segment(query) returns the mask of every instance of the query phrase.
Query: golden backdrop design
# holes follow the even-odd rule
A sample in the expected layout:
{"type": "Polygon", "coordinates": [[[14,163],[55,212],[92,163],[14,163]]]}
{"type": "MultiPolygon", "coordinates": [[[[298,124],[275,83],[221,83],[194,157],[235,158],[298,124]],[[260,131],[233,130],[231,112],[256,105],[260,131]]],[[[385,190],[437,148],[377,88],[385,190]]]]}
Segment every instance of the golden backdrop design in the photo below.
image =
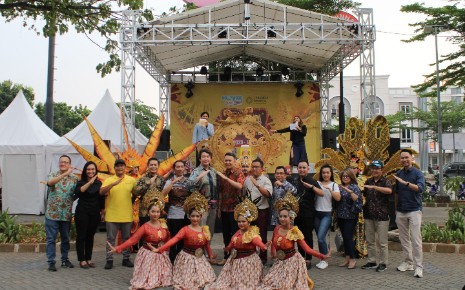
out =
{"type": "MultiPolygon", "coordinates": [[[[299,98],[295,97],[296,89],[293,84],[284,84],[280,83],[272,84],[249,83],[245,84],[196,84],[192,91],[194,95],[190,98],[185,97],[187,89],[181,84],[173,84],[171,90],[170,116],[171,144],[172,149],[177,152],[191,144],[193,129],[200,118],[200,114],[205,111],[209,113],[209,122],[215,126],[215,134],[207,143],[214,153],[213,160],[213,166],[221,171],[223,154],[235,148],[236,154],[242,161],[254,159],[258,153],[265,162],[266,172],[274,172],[275,167],[279,165],[288,165],[291,145],[288,133],[270,135],[268,131],[272,129],[281,129],[289,126],[295,116],[300,116],[307,128],[306,145],[309,162],[317,162],[320,158],[320,145],[321,141],[320,126],[320,93],[318,84],[309,82],[303,87],[304,95],[299,98]]],[[[191,155],[190,162],[194,161],[195,153],[191,155]]]]}

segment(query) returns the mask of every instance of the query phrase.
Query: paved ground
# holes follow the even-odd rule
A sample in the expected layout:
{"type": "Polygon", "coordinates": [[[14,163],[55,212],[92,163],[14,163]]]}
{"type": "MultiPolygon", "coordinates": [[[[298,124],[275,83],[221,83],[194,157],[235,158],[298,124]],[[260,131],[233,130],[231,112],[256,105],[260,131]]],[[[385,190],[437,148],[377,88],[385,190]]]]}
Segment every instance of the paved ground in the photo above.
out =
{"type": "MultiPolygon", "coordinates": [[[[378,290],[385,289],[462,289],[465,284],[465,255],[428,253],[424,253],[424,279],[413,278],[413,272],[398,272],[394,269],[402,259],[401,252],[389,251],[391,264],[386,272],[378,273],[373,270],[363,270],[359,267],[367,261],[359,259],[356,270],[350,270],[336,266],[344,259],[338,254],[334,254],[329,262],[330,266],[325,270],[313,268],[308,273],[315,282],[316,289],[374,289],[378,290]]],[[[97,233],[96,238],[96,245],[94,253],[94,259],[98,268],[86,270],[78,268],[70,269],[64,269],[58,268],[58,272],[53,273],[48,272],[44,254],[23,253],[25,254],[5,253],[0,254],[0,289],[61,289],[128,289],[130,279],[132,275],[132,270],[121,266],[121,256],[116,256],[114,270],[103,270],[105,252],[104,247],[105,233],[97,233]]],[[[424,211],[425,220],[434,221],[440,223],[444,222],[447,210],[442,208],[430,209],[424,211]]],[[[212,243],[213,249],[220,254],[222,247],[221,234],[215,234],[212,243]]],[[[75,252],[70,252],[70,258],[77,265],[75,252]]],[[[217,274],[221,271],[221,267],[213,266],[217,274]]],[[[31,220],[30,216],[20,218],[24,221],[31,220]]]]}

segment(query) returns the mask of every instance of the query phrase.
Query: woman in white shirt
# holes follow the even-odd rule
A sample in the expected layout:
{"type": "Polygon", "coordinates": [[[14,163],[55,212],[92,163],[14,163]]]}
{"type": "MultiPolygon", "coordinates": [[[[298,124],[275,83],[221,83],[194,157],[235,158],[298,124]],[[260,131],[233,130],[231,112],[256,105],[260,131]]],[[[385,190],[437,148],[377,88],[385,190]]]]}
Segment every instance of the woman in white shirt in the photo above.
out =
{"type": "MultiPolygon", "coordinates": [[[[340,197],[339,189],[338,185],[334,181],[334,175],[332,167],[327,163],[320,168],[319,179],[318,183],[322,189],[322,194],[317,192],[315,204],[316,213],[315,218],[315,227],[318,239],[318,248],[320,253],[330,256],[326,239],[327,234],[331,225],[332,219],[332,199],[335,198],[340,197]]],[[[324,269],[328,267],[328,263],[326,261],[322,260],[315,266],[320,269],[324,269]]]]}

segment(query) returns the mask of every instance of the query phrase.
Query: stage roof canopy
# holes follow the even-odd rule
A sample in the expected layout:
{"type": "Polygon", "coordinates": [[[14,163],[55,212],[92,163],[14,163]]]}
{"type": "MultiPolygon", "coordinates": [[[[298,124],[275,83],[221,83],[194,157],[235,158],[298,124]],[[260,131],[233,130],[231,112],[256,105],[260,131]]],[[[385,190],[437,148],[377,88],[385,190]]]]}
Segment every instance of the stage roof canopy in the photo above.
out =
{"type": "Polygon", "coordinates": [[[176,71],[230,58],[239,55],[248,55],[270,60],[301,70],[309,72],[316,72],[322,70],[332,58],[338,55],[343,59],[348,55],[358,56],[360,52],[360,42],[363,37],[356,32],[358,23],[293,7],[288,6],[265,0],[254,0],[249,4],[245,4],[243,0],[230,0],[159,19],[151,23],[139,26],[136,43],[141,46],[148,47],[166,71],[176,71]]]}

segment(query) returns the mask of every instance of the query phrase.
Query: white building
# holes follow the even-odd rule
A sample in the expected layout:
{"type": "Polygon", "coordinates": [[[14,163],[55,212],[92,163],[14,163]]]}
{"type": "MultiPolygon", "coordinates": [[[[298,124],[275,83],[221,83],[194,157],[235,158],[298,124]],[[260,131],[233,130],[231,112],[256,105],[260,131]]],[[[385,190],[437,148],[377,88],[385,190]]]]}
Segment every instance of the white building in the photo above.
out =
{"type": "MultiPolygon", "coordinates": [[[[415,107],[423,107],[426,101],[418,96],[411,87],[389,87],[388,81],[390,75],[381,75],[376,77],[376,94],[374,107],[375,115],[390,115],[402,111],[408,114],[415,107]]],[[[428,151],[427,159],[429,165],[434,167],[438,165],[438,148],[437,143],[430,140],[425,141],[423,135],[408,129],[404,129],[400,132],[392,135],[393,138],[400,138],[400,148],[411,148],[420,153],[423,147],[428,151]]],[[[343,90],[345,110],[345,115],[349,117],[355,117],[362,118],[362,102],[360,88],[360,76],[344,76],[343,90]]],[[[335,77],[331,82],[331,87],[329,93],[329,97],[328,108],[331,119],[331,124],[338,125],[340,86],[340,81],[339,77],[335,77]]],[[[463,101],[465,91],[461,88],[448,88],[445,92],[441,92],[441,101],[447,101],[454,100],[459,103],[463,101]]],[[[453,150],[445,150],[444,164],[453,161],[461,161],[463,154],[454,154],[453,150]]],[[[365,109],[365,113],[369,119],[369,111],[365,109]]],[[[414,121],[413,126],[418,126],[417,121],[414,121]]]]}

